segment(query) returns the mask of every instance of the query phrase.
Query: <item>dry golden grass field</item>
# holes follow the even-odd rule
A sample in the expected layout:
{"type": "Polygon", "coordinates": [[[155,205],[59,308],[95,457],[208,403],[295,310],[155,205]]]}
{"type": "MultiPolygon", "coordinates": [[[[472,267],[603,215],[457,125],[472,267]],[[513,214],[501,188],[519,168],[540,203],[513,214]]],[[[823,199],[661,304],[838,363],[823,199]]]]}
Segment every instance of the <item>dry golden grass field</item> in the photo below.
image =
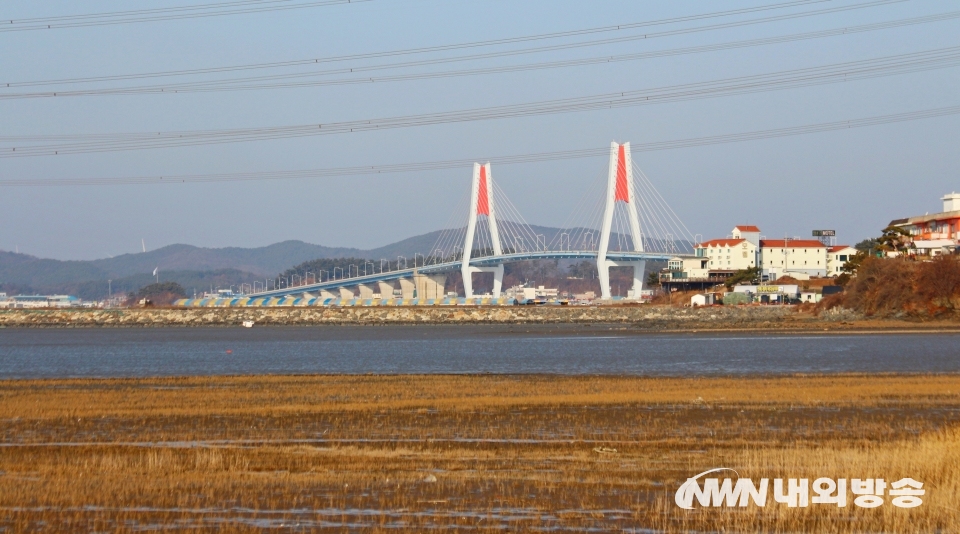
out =
{"type": "Polygon", "coordinates": [[[960,521],[960,375],[845,375],[699,379],[496,375],[492,376],[291,376],[84,380],[0,380],[0,531],[129,531],[161,529],[247,531],[423,532],[444,530],[506,532],[622,531],[797,532],[958,532],[960,521]],[[886,505],[873,509],[819,505],[793,509],[771,501],[766,507],[679,509],[673,494],[686,477],[722,465],[749,477],[913,478],[925,483],[924,505],[909,510],[886,505]]]}

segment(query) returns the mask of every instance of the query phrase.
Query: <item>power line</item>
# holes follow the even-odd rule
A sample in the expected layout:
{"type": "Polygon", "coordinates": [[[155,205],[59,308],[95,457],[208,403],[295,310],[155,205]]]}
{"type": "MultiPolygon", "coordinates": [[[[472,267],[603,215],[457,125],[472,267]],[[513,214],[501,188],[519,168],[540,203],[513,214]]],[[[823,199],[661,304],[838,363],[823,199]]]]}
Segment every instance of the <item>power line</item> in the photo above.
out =
{"type": "MultiPolygon", "coordinates": [[[[158,176],[72,179],[60,178],[30,179],[0,179],[0,186],[7,187],[42,186],[165,184],[255,181],[284,179],[323,178],[417,172],[462,168],[471,165],[476,161],[489,161],[497,165],[506,165],[609,156],[609,147],[594,148],[491,157],[455,159],[428,162],[392,164],[285,171],[158,176]]],[[[630,147],[635,152],[643,152],[696,147],[800,135],[912,121],[960,114],[960,105],[893,114],[764,130],[634,144],[630,147]]]]}
{"type": "Polygon", "coordinates": [[[466,58],[451,58],[316,72],[263,76],[201,82],[188,82],[176,84],[133,86],[115,88],[68,90],[0,94],[0,100],[7,99],[104,95],[163,94],[248,90],[380,83],[482,75],[584,66],[726,50],[853,34],[956,19],[960,17],[960,10],[926,16],[876,23],[739,41],[626,54],[514,65],[408,74],[297,81],[285,81],[300,78],[309,78],[331,74],[347,72],[357,73],[388,69],[461,61],[466,58]]]}
{"type": "Polygon", "coordinates": [[[13,32],[112,25],[186,19],[300,9],[365,2],[372,0],[327,0],[300,2],[293,0],[239,0],[227,2],[200,4],[173,7],[60,16],[13,19],[0,19],[0,32],[13,32]]]}
{"type": "Polygon", "coordinates": [[[343,122],[232,129],[129,133],[22,136],[0,136],[0,145],[20,144],[0,150],[0,158],[86,153],[204,145],[346,133],[543,115],[625,107],[745,94],[864,79],[950,67],[960,64],[960,46],[813,67],[649,89],[454,111],[343,122]]]}
{"type": "MultiPolygon", "coordinates": [[[[263,63],[193,69],[101,76],[0,83],[0,88],[34,87],[54,85],[90,83],[198,75],[304,66],[318,66],[324,64],[423,54],[589,35],[599,33],[614,32],[689,21],[723,17],[752,12],[784,8],[813,3],[820,3],[827,0],[798,0],[796,1],[753,8],[618,25],[482,41],[368,53],[263,63]]],[[[446,61],[460,61],[492,58],[518,54],[535,53],[588,46],[593,46],[722,29],[867,8],[902,2],[909,0],[875,0],[863,3],[752,19],[615,38],[537,47],[450,58],[446,61]]],[[[332,71],[336,73],[351,72],[350,67],[332,71]]],[[[407,66],[404,62],[395,66],[407,66]]]]}

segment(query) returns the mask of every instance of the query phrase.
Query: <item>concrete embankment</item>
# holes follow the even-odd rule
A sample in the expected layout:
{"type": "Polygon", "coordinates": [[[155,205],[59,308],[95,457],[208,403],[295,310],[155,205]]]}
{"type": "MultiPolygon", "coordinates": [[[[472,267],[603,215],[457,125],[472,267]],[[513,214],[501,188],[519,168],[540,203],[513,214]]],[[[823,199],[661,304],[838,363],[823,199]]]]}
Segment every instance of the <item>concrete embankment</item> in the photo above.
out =
{"type": "Polygon", "coordinates": [[[244,320],[253,320],[258,325],[364,325],[387,324],[577,324],[603,323],[629,324],[640,329],[663,330],[746,328],[797,328],[820,322],[807,316],[803,319],[790,307],[765,306],[761,307],[713,307],[692,309],[657,306],[622,307],[618,306],[584,307],[548,306],[536,307],[511,306],[476,308],[453,307],[343,308],[223,308],[173,309],[163,308],[104,310],[0,310],[0,327],[99,327],[240,326],[244,320]]]}

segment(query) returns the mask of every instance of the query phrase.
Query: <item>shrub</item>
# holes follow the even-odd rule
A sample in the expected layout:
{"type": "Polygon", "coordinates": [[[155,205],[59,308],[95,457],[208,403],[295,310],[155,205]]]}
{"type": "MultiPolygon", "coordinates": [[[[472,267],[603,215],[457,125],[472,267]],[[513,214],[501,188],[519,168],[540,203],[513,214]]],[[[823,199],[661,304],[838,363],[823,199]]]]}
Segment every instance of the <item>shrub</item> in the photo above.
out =
{"type": "Polygon", "coordinates": [[[840,306],[861,312],[866,315],[883,317],[901,313],[918,316],[930,316],[960,310],[960,262],[955,256],[941,256],[929,261],[918,262],[905,258],[886,258],[866,257],[846,286],[845,294],[828,297],[819,304],[818,310],[823,311],[840,306]]]}

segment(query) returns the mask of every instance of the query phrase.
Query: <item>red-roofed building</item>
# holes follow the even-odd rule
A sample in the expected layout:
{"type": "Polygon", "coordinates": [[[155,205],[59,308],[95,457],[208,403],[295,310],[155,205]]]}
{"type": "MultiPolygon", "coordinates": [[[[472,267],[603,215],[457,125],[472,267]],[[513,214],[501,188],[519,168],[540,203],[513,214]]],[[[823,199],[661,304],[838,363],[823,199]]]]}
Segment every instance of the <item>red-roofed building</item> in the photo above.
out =
{"type": "Polygon", "coordinates": [[[760,230],[757,226],[747,225],[738,225],[732,230],[731,235],[734,238],[741,238],[746,240],[756,246],[759,246],[760,234],[760,230]]]}
{"type": "MultiPolygon", "coordinates": [[[[679,286],[685,289],[705,287],[711,283],[719,283],[739,271],[761,266],[761,281],[773,280],[786,275],[801,279],[807,279],[812,276],[826,276],[828,272],[828,247],[819,241],[810,239],[760,239],[760,228],[752,225],[736,225],[729,237],[696,243],[694,256],[678,256],[671,259],[661,275],[661,283],[679,286]]],[[[847,257],[857,251],[849,252],[846,247],[835,254],[837,262],[843,256],[840,266],[847,261],[847,257]]]]}
{"type": "Polygon", "coordinates": [[[698,258],[704,258],[708,260],[707,268],[711,271],[721,270],[726,271],[736,271],[750,268],[756,266],[757,258],[757,245],[742,237],[736,238],[716,239],[697,244],[695,248],[695,253],[698,258]]]}
{"type": "Polygon", "coordinates": [[[841,274],[843,266],[851,257],[856,255],[859,251],[856,249],[847,245],[839,245],[829,247],[827,253],[827,274],[831,277],[835,277],[841,274]]]}
{"type": "Polygon", "coordinates": [[[828,247],[818,240],[800,239],[765,239],[760,241],[760,264],[764,272],[769,274],[771,280],[784,276],[802,277],[817,276],[822,277],[827,275],[827,263],[828,247]]]}

